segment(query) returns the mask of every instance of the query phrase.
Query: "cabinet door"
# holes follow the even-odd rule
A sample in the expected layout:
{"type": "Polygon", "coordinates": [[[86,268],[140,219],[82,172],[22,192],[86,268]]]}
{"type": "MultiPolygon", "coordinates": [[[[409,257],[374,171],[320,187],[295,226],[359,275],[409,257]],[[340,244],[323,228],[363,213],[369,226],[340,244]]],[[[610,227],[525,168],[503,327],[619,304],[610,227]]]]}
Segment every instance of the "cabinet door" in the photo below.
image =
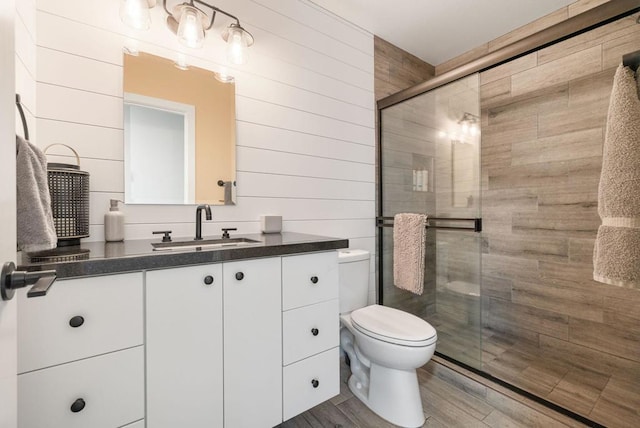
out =
{"type": "Polygon", "coordinates": [[[146,318],[147,428],[174,428],[179,427],[200,428],[223,427],[222,305],[222,266],[218,264],[146,272],[146,318]]]}
{"type": "Polygon", "coordinates": [[[278,425],[282,420],[282,362],[281,311],[281,274],[280,257],[224,263],[223,267],[224,281],[224,330],[225,392],[224,413],[225,426],[230,428],[241,427],[257,428],[278,425]]]}
{"type": "Polygon", "coordinates": [[[26,298],[26,291],[19,291],[18,296],[18,364],[19,374],[63,363],[132,347],[143,344],[143,306],[142,273],[132,273],[56,281],[46,298],[26,298]]]}
{"type": "Polygon", "coordinates": [[[144,351],[142,345],[130,349],[106,354],[19,375],[18,380],[18,419],[20,428],[108,428],[121,427],[144,417],[144,351]]]}

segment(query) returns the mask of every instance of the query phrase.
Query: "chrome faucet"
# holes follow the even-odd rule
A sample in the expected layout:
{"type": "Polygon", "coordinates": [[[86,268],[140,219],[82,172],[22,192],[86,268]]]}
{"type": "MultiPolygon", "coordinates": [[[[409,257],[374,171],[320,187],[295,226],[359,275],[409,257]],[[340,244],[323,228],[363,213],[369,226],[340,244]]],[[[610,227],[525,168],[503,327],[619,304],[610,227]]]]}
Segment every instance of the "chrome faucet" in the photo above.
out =
{"type": "Polygon", "coordinates": [[[201,214],[202,210],[205,210],[206,220],[212,220],[212,215],[210,207],[207,203],[203,205],[199,205],[196,210],[196,235],[194,240],[202,240],[202,221],[201,214]]]}

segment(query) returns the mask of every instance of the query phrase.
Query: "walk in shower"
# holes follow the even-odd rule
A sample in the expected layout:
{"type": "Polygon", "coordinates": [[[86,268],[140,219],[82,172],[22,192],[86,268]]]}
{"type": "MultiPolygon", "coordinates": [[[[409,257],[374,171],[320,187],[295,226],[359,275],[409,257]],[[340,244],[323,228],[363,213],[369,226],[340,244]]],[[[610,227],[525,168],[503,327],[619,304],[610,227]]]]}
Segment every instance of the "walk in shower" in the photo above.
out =
{"type": "Polygon", "coordinates": [[[593,280],[592,250],[600,220],[598,213],[598,190],[608,106],[615,72],[623,58],[640,51],[640,9],[637,3],[622,1],[596,7],[590,21],[585,17],[567,21],[566,28],[553,28],[552,36],[568,31],[559,41],[537,34],[527,48],[496,60],[497,53],[482,66],[448,79],[442,76],[382,100],[379,104],[378,295],[380,303],[410,312],[428,321],[438,332],[437,354],[463,364],[593,426],[627,427],[640,425],[640,290],[602,284],[593,280]],[[393,286],[393,215],[406,212],[428,214],[424,292],[420,296],[393,286]]]}
{"type": "Polygon", "coordinates": [[[479,75],[474,74],[381,111],[381,214],[379,218],[382,261],[380,268],[383,277],[381,298],[385,305],[406,310],[426,320],[437,329],[439,338],[437,351],[442,354],[476,368],[481,368],[480,288],[481,270],[480,207],[480,128],[479,75]],[[405,212],[426,213],[428,217],[426,264],[424,291],[421,296],[393,287],[393,215],[405,212]]]}

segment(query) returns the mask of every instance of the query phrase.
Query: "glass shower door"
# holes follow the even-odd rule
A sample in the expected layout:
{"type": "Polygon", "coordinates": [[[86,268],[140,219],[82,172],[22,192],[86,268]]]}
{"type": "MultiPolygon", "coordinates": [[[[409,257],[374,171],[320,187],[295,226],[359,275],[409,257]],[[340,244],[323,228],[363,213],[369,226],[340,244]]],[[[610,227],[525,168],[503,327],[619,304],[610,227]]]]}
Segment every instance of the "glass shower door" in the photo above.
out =
{"type": "Polygon", "coordinates": [[[381,136],[380,181],[382,196],[379,209],[383,217],[392,217],[398,213],[424,213],[434,219],[427,231],[424,292],[419,296],[393,286],[393,227],[379,227],[381,258],[379,268],[382,303],[414,314],[426,320],[436,328],[439,337],[436,352],[476,368],[481,368],[480,272],[481,242],[480,234],[460,227],[473,227],[473,219],[480,217],[480,152],[479,79],[477,74],[451,83],[382,110],[380,116],[381,136]],[[445,221],[446,218],[466,219],[470,221],[445,221]]]}

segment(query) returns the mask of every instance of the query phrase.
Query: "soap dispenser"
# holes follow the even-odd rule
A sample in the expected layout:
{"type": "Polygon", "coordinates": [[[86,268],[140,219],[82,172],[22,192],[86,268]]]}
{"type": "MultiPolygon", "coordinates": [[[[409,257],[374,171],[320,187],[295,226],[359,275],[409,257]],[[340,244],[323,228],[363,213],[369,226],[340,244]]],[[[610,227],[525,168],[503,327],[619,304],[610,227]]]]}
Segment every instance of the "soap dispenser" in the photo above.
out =
{"type": "Polygon", "coordinates": [[[110,210],[104,215],[105,237],[106,242],[116,242],[124,240],[124,213],[118,209],[118,202],[123,202],[115,199],[110,199],[110,210]]]}

